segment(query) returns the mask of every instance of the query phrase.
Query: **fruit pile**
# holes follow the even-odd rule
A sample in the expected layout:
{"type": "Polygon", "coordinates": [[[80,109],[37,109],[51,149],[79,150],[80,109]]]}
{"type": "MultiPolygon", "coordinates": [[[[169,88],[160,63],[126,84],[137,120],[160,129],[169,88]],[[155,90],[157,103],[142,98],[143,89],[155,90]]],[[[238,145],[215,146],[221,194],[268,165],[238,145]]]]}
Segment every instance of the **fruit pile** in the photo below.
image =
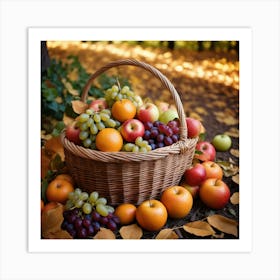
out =
{"type": "MultiPolygon", "coordinates": [[[[116,152],[120,151],[133,152],[148,152],[155,149],[171,145],[179,140],[179,123],[177,111],[168,107],[160,108],[152,102],[143,103],[141,97],[137,95],[127,86],[121,87],[117,84],[105,91],[105,98],[96,99],[86,106],[85,110],[76,118],[72,124],[67,126],[66,131],[66,137],[75,144],[88,148],[105,152],[116,152]]],[[[195,137],[199,134],[195,132],[195,135],[189,137],[195,137]]]]}

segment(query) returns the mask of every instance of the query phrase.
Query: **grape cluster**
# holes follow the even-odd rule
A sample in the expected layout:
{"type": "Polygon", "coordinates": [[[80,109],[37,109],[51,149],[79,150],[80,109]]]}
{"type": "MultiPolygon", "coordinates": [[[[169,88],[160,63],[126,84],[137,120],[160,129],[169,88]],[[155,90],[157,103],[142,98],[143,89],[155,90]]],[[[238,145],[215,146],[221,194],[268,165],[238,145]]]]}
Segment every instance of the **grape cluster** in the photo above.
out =
{"type": "Polygon", "coordinates": [[[146,122],[144,123],[145,131],[143,138],[144,140],[148,141],[149,145],[151,146],[152,150],[163,147],[172,145],[172,144],[177,142],[179,139],[179,122],[176,120],[172,120],[165,124],[159,121],[155,121],[154,123],[150,122],[146,122]]]}
{"type": "Polygon", "coordinates": [[[128,86],[121,87],[117,85],[113,85],[113,86],[105,91],[105,99],[110,108],[113,104],[116,101],[124,99],[128,99],[133,102],[133,103],[137,108],[141,105],[143,104],[142,98],[134,93],[128,86]]]}
{"type": "Polygon", "coordinates": [[[115,231],[119,223],[119,219],[114,214],[114,208],[107,204],[107,200],[103,197],[99,197],[99,193],[95,191],[90,194],[90,196],[87,192],[83,192],[81,189],[77,188],[73,192],[69,193],[67,201],[65,205],[65,210],[63,214],[64,219],[61,226],[62,229],[67,230],[70,235],[74,238],[86,238],[91,237],[97,233],[101,227],[105,227],[115,231]]]}
{"type": "Polygon", "coordinates": [[[135,143],[125,143],[123,146],[123,150],[127,152],[148,152],[152,150],[152,146],[150,145],[148,141],[145,140],[140,136],[136,138],[135,143]]]}
{"type": "Polygon", "coordinates": [[[99,112],[97,112],[91,109],[87,109],[84,113],[80,114],[77,118],[77,126],[79,127],[80,131],[79,137],[82,142],[83,146],[87,148],[96,149],[95,142],[96,137],[97,133],[103,129],[108,127],[113,128],[119,128],[121,124],[120,123],[119,121],[115,120],[111,117],[111,110],[107,109],[104,109],[99,112]]]}

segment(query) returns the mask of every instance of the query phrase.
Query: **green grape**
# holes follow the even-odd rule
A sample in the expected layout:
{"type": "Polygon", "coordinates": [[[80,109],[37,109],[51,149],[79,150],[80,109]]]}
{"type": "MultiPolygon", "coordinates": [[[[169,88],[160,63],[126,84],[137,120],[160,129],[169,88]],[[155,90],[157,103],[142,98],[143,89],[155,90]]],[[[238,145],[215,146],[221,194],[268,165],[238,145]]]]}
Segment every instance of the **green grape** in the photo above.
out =
{"type": "Polygon", "coordinates": [[[85,214],[90,214],[92,211],[92,207],[90,203],[87,202],[83,204],[82,209],[85,214]]]}
{"type": "Polygon", "coordinates": [[[86,122],[89,118],[89,115],[85,113],[82,113],[79,117],[79,122],[84,123],[82,122],[86,122]]]}
{"type": "Polygon", "coordinates": [[[79,201],[78,199],[75,203],[75,207],[77,208],[81,208],[83,206],[84,202],[83,201],[79,199],[79,201]]]}
{"type": "Polygon", "coordinates": [[[99,121],[96,125],[99,131],[100,130],[101,130],[105,128],[105,127],[104,123],[100,121],[100,123],[99,121]]]}
{"type": "Polygon", "coordinates": [[[86,112],[86,114],[91,115],[95,114],[94,113],[94,110],[92,109],[87,109],[86,112]]]}
{"type": "Polygon", "coordinates": [[[132,150],[132,152],[139,152],[139,147],[135,145],[132,150]]]}
{"type": "Polygon", "coordinates": [[[111,116],[111,111],[108,109],[101,109],[103,110],[99,113],[103,113],[108,115],[111,116]]]}
{"type": "Polygon", "coordinates": [[[139,136],[138,136],[135,141],[135,143],[136,145],[141,147],[142,141],[143,143],[143,138],[139,136]]]}
{"type": "Polygon", "coordinates": [[[109,212],[105,205],[101,204],[97,204],[96,207],[96,211],[102,216],[106,216],[110,213],[109,212]]]}
{"type": "Polygon", "coordinates": [[[79,188],[76,188],[74,191],[74,193],[80,195],[82,192],[83,191],[79,188]]]}
{"type": "Polygon", "coordinates": [[[94,150],[98,149],[96,147],[96,145],[93,141],[90,147],[90,149],[94,150]]]}
{"type": "Polygon", "coordinates": [[[74,192],[70,192],[68,195],[68,199],[72,201],[73,201],[73,200],[75,193],[74,192]]]}
{"type": "Polygon", "coordinates": [[[106,205],[107,203],[107,199],[103,197],[101,197],[97,199],[96,204],[101,204],[106,205]]]}
{"type": "Polygon", "coordinates": [[[103,121],[107,121],[111,118],[110,117],[109,115],[104,113],[100,113],[101,120],[103,121]]]}
{"type": "Polygon", "coordinates": [[[120,93],[119,93],[116,98],[118,100],[122,100],[123,99],[123,95],[120,93]]]}
{"type": "Polygon", "coordinates": [[[89,134],[87,131],[81,131],[79,135],[79,138],[82,140],[84,140],[88,138],[89,134]]]}
{"type": "Polygon", "coordinates": [[[121,93],[124,94],[128,93],[129,91],[129,87],[128,86],[124,86],[121,90],[121,93]]]}
{"type": "Polygon", "coordinates": [[[131,152],[133,149],[135,145],[136,144],[130,143],[126,143],[124,146],[124,150],[128,152],[131,152]]]}
{"type": "Polygon", "coordinates": [[[90,127],[93,123],[94,125],[94,120],[91,118],[89,118],[87,122],[87,126],[90,127]]]}
{"type": "Polygon", "coordinates": [[[80,130],[85,131],[89,128],[88,127],[87,122],[84,122],[79,125],[80,130]]]}
{"type": "Polygon", "coordinates": [[[145,147],[140,147],[139,152],[147,152],[147,148],[145,147]]]}
{"type": "Polygon", "coordinates": [[[79,195],[81,194],[74,192],[74,194],[72,200],[74,202],[78,200],[79,199],[79,195]]]}
{"type": "Polygon", "coordinates": [[[94,114],[93,118],[95,122],[95,123],[99,123],[101,120],[101,118],[99,114],[94,114]]]}
{"type": "Polygon", "coordinates": [[[107,209],[109,213],[113,213],[115,211],[114,207],[113,207],[109,205],[105,205],[105,206],[107,209]]]}
{"type": "Polygon", "coordinates": [[[90,133],[94,135],[98,133],[98,129],[96,125],[97,124],[92,123],[90,127],[90,133]]]}
{"type": "Polygon", "coordinates": [[[149,145],[148,141],[144,140],[140,143],[139,144],[140,147],[145,147],[149,145]]]}
{"type": "Polygon", "coordinates": [[[112,119],[110,119],[106,121],[105,124],[107,127],[111,127],[112,128],[116,127],[116,121],[112,119]]]}
{"type": "Polygon", "coordinates": [[[111,94],[111,99],[113,99],[113,100],[117,97],[118,93],[117,91],[113,92],[111,94]]]}
{"type": "Polygon", "coordinates": [[[89,196],[87,192],[83,192],[81,193],[79,198],[84,201],[88,199],[89,196]]]}
{"type": "Polygon", "coordinates": [[[91,193],[89,197],[90,204],[91,203],[95,203],[97,200],[99,196],[98,192],[95,191],[91,193]]]}
{"type": "Polygon", "coordinates": [[[92,142],[93,141],[89,138],[88,138],[84,140],[83,141],[83,146],[87,148],[89,148],[91,146],[92,142]]]}
{"type": "Polygon", "coordinates": [[[113,85],[111,89],[112,89],[112,92],[118,92],[119,91],[119,87],[117,85],[113,85]]]}
{"type": "Polygon", "coordinates": [[[115,119],[116,125],[115,127],[119,128],[121,126],[121,122],[120,122],[116,120],[115,119]]]}
{"type": "Polygon", "coordinates": [[[151,145],[147,145],[146,149],[147,149],[148,152],[152,150],[152,149],[151,145]]]}
{"type": "MultiPolygon", "coordinates": [[[[96,138],[96,134],[98,133],[95,134],[91,134],[90,137],[91,141],[92,139],[92,142],[95,142],[96,138]]],[[[98,132],[98,128],[97,131],[98,132]]]]}
{"type": "Polygon", "coordinates": [[[73,206],[74,208],[74,204],[71,200],[67,200],[66,204],[65,205],[65,209],[68,210],[72,208],[73,206]]]}

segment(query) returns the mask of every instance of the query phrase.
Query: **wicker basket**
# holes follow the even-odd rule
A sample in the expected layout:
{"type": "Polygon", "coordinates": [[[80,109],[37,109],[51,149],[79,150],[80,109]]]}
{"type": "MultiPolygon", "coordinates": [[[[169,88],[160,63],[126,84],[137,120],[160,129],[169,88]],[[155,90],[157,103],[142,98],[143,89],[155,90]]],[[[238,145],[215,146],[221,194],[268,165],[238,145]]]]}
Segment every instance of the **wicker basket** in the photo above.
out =
{"type": "Polygon", "coordinates": [[[147,153],[122,152],[103,152],[89,149],[76,145],[68,140],[63,132],[61,137],[64,148],[66,165],[77,184],[80,188],[88,192],[98,191],[101,196],[106,197],[109,203],[114,206],[126,202],[138,205],[145,200],[154,198],[159,199],[162,191],[168,187],[179,183],[184,171],[191,166],[197,141],[197,138],[191,139],[187,139],[187,130],[184,110],[179,96],[176,90],[169,80],[157,69],[148,64],[131,59],[125,59],[112,62],[97,70],[89,79],[83,90],[81,101],[86,101],[88,92],[93,80],[102,73],[111,68],[126,65],[136,66],[150,72],[161,81],[162,85],[169,90],[173,97],[181,122],[179,141],[173,145],[153,150],[147,153]]]}

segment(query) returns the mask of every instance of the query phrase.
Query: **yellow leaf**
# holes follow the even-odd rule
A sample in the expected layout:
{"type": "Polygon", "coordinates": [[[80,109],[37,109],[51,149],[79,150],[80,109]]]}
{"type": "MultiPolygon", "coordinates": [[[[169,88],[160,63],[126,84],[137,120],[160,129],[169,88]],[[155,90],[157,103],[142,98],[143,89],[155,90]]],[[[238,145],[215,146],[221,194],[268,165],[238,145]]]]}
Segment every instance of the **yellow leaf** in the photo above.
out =
{"type": "Polygon", "coordinates": [[[166,229],[162,229],[157,235],[155,239],[178,239],[178,235],[171,229],[167,228],[166,229]]]}
{"type": "Polygon", "coordinates": [[[141,228],[136,224],[131,224],[133,225],[123,226],[122,226],[120,230],[119,229],[120,234],[123,239],[141,239],[143,232],[141,228]]]}
{"type": "Polygon", "coordinates": [[[234,220],[228,218],[221,215],[216,214],[208,217],[207,216],[207,220],[210,225],[225,233],[231,234],[235,236],[237,236],[237,227],[238,223],[234,220]]]}
{"type": "Polygon", "coordinates": [[[233,176],[232,177],[233,182],[236,182],[234,183],[239,184],[239,174],[237,174],[233,176]]]}
{"type": "Polygon", "coordinates": [[[63,120],[63,121],[65,125],[65,126],[69,125],[73,123],[74,119],[68,116],[64,113],[63,120]]]}
{"type": "Polygon", "coordinates": [[[64,148],[61,141],[60,136],[56,137],[53,137],[49,140],[46,142],[45,147],[46,150],[49,151],[53,152],[55,154],[59,154],[60,157],[63,162],[64,160],[64,148]]]}
{"type": "Polygon", "coordinates": [[[193,234],[197,236],[203,237],[215,234],[215,232],[213,229],[207,222],[203,221],[193,221],[195,222],[191,222],[184,225],[183,228],[186,232],[193,234]]]}
{"type": "Polygon", "coordinates": [[[235,194],[234,192],[230,198],[231,203],[235,205],[235,204],[239,204],[239,192],[235,192],[235,194]]]}
{"type": "Polygon", "coordinates": [[[63,208],[64,208],[62,204],[58,204],[56,207],[47,211],[43,211],[41,218],[41,227],[42,235],[44,238],[48,238],[51,234],[52,235],[61,230],[61,224],[63,221],[63,208]]]}
{"type": "Polygon", "coordinates": [[[116,237],[114,233],[109,229],[105,228],[100,228],[100,229],[97,234],[92,238],[95,239],[116,239],[116,237]]]}
{"type": "Polygon", "coordinates": [[[78,114],[80,114],[84,112],[85,112],[88,107],[88,104],[85,103],[79,100],[73,100],[72,102],[71,100],[72,107],[74,112],[78,114]]]}
{"type": "Polygon", "coordinates": [[[59,230],[55,232],[49,232],[46,234],[45,234],[44,238],[49,239],[73,239],[73,238],[67,231],[63,230],[59,230]]]}
{"type": "Polygon", "coordinates": [[[239,131],[236,127],[232,127],[226,132],[224,133],[228,135],[229,135],[229,136],[237,138],[239,137],[239,131]]]}
{"type": "Polygon", "coordinates": [[[237,149],[230,149],[230,152],[233,156],[238,157],[239,157],[239,150],[237,149]]]}

